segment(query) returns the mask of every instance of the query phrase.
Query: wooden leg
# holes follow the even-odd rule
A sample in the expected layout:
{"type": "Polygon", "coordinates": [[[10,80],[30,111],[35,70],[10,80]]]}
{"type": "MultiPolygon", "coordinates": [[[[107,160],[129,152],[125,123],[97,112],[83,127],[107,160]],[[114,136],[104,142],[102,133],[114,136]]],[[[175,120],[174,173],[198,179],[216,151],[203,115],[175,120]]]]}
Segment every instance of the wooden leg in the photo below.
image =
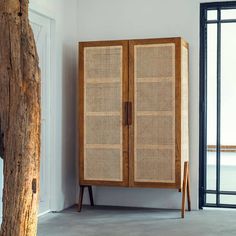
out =
{"type": "Polygon", "coordinates": [[[78,208],[78,212],[81,212],[82,206],[83,201],[84,189],[85,186],[80,186],[80,192],[79,199],[78,208]]]}
{"type": "Polygon", "coordinates": [[[191,211],[191,203],[190,188],[190,176],[189,165],[188,163],[188,167],[187,182],[187,193],[188,207],[188,211],[191,211]]]}
{"type": "Polygon", "coordinates": [[[89,196],[90,198],[90,202],[91,206],[95,206],[94,205],[93,195],[92,186],[88,186],[89,196]]]}
{"type": "Polygon", "coordinates": [[[185,162],[184,165],[184,174],[183,179],[182,194],[182,206],[181,217],[184,218],[185,214],[185,209],[186,193],[187,187],[188,171],[188,162],[185,162]]]}

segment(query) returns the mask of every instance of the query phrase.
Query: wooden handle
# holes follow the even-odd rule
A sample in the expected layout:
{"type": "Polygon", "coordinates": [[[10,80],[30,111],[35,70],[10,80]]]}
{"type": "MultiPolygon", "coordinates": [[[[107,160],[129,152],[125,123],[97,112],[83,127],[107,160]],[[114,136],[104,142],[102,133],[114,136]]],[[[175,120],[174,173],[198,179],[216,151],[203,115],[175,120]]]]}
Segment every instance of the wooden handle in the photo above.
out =
{"type": "Polygon", "coordinates": [[[127,121],[128,126],[129,125],[132,125],[132,102],[127,102],[128,104],[127,121]]]}
{"type": "Polygon", "coordinates": [[[124,105],[123,110],[124,108],[123,117],[124,125],[131,125],[132,123],[132,103],[130,102],[124,102],[124,105]]]}
{"type": "Polygon", "coordinates": [[[124,102],[123,110],[124,108],[123,115],[123,121],[124,125],[128,125],[128,102],[124,102]]]}

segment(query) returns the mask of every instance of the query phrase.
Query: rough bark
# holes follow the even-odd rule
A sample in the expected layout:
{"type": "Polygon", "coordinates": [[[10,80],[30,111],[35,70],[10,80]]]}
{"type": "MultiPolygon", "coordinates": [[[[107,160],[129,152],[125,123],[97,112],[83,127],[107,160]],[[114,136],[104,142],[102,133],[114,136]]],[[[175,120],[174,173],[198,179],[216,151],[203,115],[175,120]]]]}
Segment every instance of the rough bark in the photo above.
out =
{"type": "Polygon", "coordinates": [[[4,179],[3,202],[3,219],[0,236],[32,236],[36,235],[37,223],[37,216],[39,189],[39,169],[40,147],[40,76],[38,64],[38,58],[34,39],[28,18],[28,0],[0,0],[0,99],[0,155],[4,160],[4,179]]]}

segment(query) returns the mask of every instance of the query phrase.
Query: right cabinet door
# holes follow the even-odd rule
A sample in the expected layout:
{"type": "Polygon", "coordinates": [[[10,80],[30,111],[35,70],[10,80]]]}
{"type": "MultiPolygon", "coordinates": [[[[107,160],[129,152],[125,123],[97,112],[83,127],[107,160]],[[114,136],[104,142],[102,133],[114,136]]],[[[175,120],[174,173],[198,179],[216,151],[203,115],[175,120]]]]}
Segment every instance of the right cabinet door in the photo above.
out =
{"type": "Polygon", "coordinates": [[[181,38],[172,38],[170,39],[134,40],[129,42],[130,63],[129,72],[130,81],[129,88],[130,100],[133,105],[133,111],[132,124],[130,128],[130,177],[129,175],[130,186],[147,187],[180,188],[181,176],[181,38]]]}

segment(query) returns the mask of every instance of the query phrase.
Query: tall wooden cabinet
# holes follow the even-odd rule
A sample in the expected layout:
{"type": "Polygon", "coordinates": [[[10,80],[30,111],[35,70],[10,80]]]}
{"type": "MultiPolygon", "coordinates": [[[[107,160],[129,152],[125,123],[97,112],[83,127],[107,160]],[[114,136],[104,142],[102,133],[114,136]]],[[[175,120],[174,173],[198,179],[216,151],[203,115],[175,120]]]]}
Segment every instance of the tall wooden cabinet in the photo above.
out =
{"type": "Polygon", "coordinates": [[[182,190],[184,162],[188,161],[189,155],[188,100],[188,45],[182,38],[165,38],[159,39],[89,42],[80,42],[79,65],[80,111],[79,115],[80,143],[80,155],[79,159],[80,185],[102,185],[136,187],[176,188],[182,190]]]}

